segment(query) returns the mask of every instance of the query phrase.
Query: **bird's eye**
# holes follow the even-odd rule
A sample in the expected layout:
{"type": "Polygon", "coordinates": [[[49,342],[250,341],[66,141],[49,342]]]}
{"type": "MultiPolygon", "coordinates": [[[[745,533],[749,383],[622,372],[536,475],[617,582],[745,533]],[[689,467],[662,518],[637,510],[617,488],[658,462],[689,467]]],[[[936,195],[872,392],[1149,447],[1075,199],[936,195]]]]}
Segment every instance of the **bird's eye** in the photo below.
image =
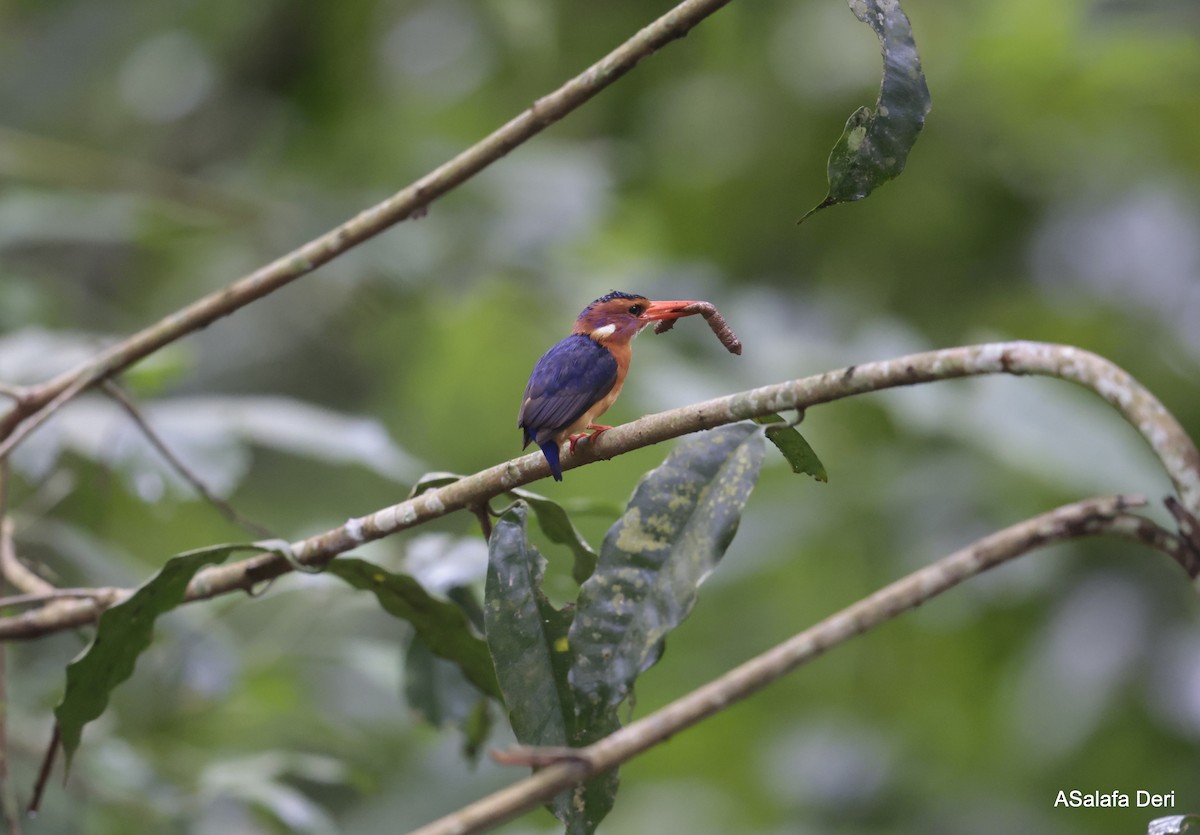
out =
{"type": "Polygon", "coordinates": [[[643,305],[639,304],[634,304],[629,309],[629,314],[635,316],[639,316],[643,313],[645,309],[643,305]]]}

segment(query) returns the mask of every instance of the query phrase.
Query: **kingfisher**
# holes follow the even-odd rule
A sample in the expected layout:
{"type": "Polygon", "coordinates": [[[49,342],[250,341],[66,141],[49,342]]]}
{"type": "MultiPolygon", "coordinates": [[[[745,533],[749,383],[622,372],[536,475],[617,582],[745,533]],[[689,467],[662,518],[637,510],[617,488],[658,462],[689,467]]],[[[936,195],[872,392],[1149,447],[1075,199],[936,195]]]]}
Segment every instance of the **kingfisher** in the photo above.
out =
{"type": "Polygon", "coordinates": [[[533,441],[541,448],[555,480],[561,482],[560,445],[567,439],[572,454],[581,438],[594,438],[611,427],[593,422],[613,405],[620,393],[630,364],[632,339],[648,324],[693,314],[681,309],[696,303],[689,301],[652,301],[642,295],[614,290],[590,303],[577,318],[572,333],[549,350],[536,363],[524,392],[517,423],[524,433],[524,448],[533,441]],[[590,436],[584,429],[594,430],[590,436]]]}

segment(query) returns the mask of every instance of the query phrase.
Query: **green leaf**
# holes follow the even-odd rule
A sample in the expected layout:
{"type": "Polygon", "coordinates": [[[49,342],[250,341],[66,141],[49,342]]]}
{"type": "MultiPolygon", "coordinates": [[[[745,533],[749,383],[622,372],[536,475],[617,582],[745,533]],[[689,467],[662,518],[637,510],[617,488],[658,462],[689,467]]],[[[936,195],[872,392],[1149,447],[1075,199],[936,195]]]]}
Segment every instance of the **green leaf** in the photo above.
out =
{"type": "Polygon", "coordinates": [[[540,529],[552,542],[570,547],[574,555],[574,562],[572,575],[576,582],[582,585],[594,571],[598,555],[574,525],[564,508],[553,500],[539,494],[520,488],[513,488],[510,493],[525,501],[534,512],[540,529]]]}
{"type": "Polygon", "coordinates": [[[472,632],[468,616],[456,604],[434,598],[413,577],[389,572],[369,562],[349,557],[342,557],[328,563],[327,573],[337,576],[355,588],[373,593],[385,611],[412,624],[418,637],[437,655],[457,665],[469,681],[485,694],[500,699],[501,694],[486,644],[472,632]]]}
{"type": "Polygon", "coordinates": [[[570,658],[567,634],[572,613],[554,609],[541,589],[546,560],[527,539],[525,506],[520,501],[498,520],[489,543],[489,566],[485,589],[485,634],[516,737],[523,745],[562,746],[570,744],[569,721],[574,711],[566,681],[570,658]]]}
{"type": "MultiPolygon", "coordinates": [[[[617,708],[631,693],[637,676],[659,659],[667,635],[683,621],[695,603],[698,586],[717,564],[735,535],[744,507],[758,476],[764,453],[763,435],[753,423],[741,423],[690,436],[678,445],[664,462],[641,479],[622,518],[608,531],[595,573],[581,588],[575,617],[568,634],[573,660],[568,675],[576,716],[575,744],[591,743],[620,727],[617,708]]],[[[587,823],[593,827],[600,819],[588,817],[587,823]]]]}
{"type": "Polygon", "coordinates": [[[423,474],[413,486],[408,495],[410,499],[415,497],[429,490],[445,486],[462,479],[463,475],[442,471],[436,471],[423,474]]]}
{"type": "Polygon", "coordinates": [[[849,117],[843,133],[832,150],[828,162],[829,193],[825,199],[801,218],[801,223],[818,210],[840,203],[863,199],[876,188],[902,173],[909,152],[915,143],[931,106],[929,91],[922,70],[910,23],[897,0],[849,0],[850,8],[858,19],[870,25],[880,40],[884,66],[881,88],[875,108],[861,107],[849,117]]]}
{"type": "MultiPolygon", "coordinates": [[[[490,556],[485,595],[486,633],[516,739],[523,744],[538,746],[578,746],[592,740],[582,738],[576,725],[574,702],[567,679],[572,657],[567,635],[573,617],[569,609],[556,610],[541,591],[545,560],[528,541],[525,503],[519,502],[499,519],[489,542],[490,556]]],[[[599,775],[570,791],[561,793],[548,805],[570,832],[591,832],[612,807],[617,787],[616,771],[599,775]]]]}
{"type": "Polygon", "coordinates": [[[223,544],[186,552],[170,558],[158,573],[144,583],[128,598],[104,611],[99,619],[95,636],[89,646],[67,666],[64,696],[54,711],[59,727],[68,770],[72,758],[80,743],[83,726],[103,714],[113,690],[132,675],[139,655],[151,645],[156,618],[178,606],[183,600],[188,584],[202,567],[223,562],[233,553],[245,551],[265,552],[270,550],[254,544],[223,544]]]}
{"type": "Polygon", "coordinates": [[[464,736],[463,753],[470,761],[477,762],[492,728],[493,716],[490,699],[486,698],[479,698],[461,726],[464,736]]]}
{"type": "Polygon", "coordinates": [[[774,444],[791,466],[793,472],[797,474],[806,474],[823,483],[828,481],[827,471],[814,450],[794,426],[786,425],[786,421],[778,415],[773,414],[754,418],[755,422],[766,426],[766,437],[774,444]]]}
{"type": "Polygon", "coordinates": [[[488,697],[481,695],[479,689],[468,681],[458,666],[435,655],[423,641],[414,636],[405,653],[404,664],[404,696],[409,705],[422,719],[435,727],[454,726],[463,732],[463,753],[469,760],[476,760],[491,729],[492,719],[488,697]]]}

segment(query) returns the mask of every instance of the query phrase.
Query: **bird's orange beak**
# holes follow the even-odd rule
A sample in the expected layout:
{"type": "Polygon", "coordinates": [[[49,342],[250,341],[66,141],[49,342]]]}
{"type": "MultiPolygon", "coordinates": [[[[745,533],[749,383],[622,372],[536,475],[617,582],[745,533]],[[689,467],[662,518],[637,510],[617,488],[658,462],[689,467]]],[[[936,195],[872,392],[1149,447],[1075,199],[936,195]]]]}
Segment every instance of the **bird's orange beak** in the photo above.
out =
{"type": "Polygon", "coordinates": [[[693,315],[695,311],[683,311],[682,309],[697,302],[684,300],[672,300],[670,301],[652,301],[639,318],[647,320],[657,320],[676,319],[684,316],[693,315]]]}

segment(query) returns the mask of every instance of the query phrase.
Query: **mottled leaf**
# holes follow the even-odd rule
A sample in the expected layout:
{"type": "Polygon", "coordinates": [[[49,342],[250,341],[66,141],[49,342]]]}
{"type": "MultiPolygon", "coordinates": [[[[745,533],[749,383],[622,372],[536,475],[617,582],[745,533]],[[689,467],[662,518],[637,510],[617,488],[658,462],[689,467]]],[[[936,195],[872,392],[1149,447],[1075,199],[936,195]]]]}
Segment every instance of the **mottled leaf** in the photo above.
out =
{"type": "MultiPolygon", "coordinates": [[[[485,596],[486,632],[515,736],[522,744],[538,746],[578,746],[592,740],[581,738],[577,728],[574,704],[567,680],[572,655],[567,636],[572,618],[571,610],[555,610],[541,590],[545,561],[527,539],[525,503],[519,502],[499,519],[490,540],[490,561],[485,596]]],[[[567,832],[590,833],[611,808],[617,787],[616,772],[608,772],[556,797],[547,805],[566,826],[567,832]]]]}
{"type": "Polygon", "coordinates": [[[595,551],[573,524],[565,509],[555,501],[534,492],[519,488],[508,491],[526,502],[534,512],[539,527],[549,540],[555,543],[567,546],[574,553],[573,577],[577,583],[582,584],[594,571],[598,557],[595,551]]]}
{"type": "Polygon", "coordinates": [[[574,657],[569,677],[582,729],[612,727],[617,706],[630,694],[637,676],[657,660],[667,634],[681,623],[694,605],[699,585],[717,564],[735,535],[744,506],[758,477],[764,452],[762,434],[753,423],[741,423],[690,436],[678,445],[664,462],[641,479],[623,517],[606,534],[596,572],[581,589],[575,620],[568,635],[574,657]]]}
{"type": "Polygon", "coordinates": [[[812,447],[796,428],[787,424],[785,420],[778,415],[773,414],[754,418],[755,422],[766,426],[766,436],[782,454],[796,474],[807,474],[821,482],[828,482],[827,471],[812,447]]]}
{"type": "Polygon", "coordinates": [[[80,743],[83,726],[103,714],[113,689],[132,675],[139,655],[151,645],[156,618],[178,606],[183,600],[188,584],[202,567],[223,562],[234,552],[270,550],[251,544],[223,544],[183,553],[170,558],[160,571],[135,590],[129,598],[107,609],[100,615],[95,636],[89,646],[67,666],[64,696],[54,709],[68,766],[80,743]]]}
{"type": "Polygon", "coordinates": [[[569,744],[568,717],[574,715],[566,683],[566,671],[569,665],[568,629],[571,619],[570,611],[556,611],[541,591],[545,560],[527,538],[525,505],[520,501],[498,520],[489,541],[490,559],[485,591],[485,634],[516,737],[523,745],[560,746],[569,744]]]}
{"type": "Polygon", "coordinates": [[[433,653],[457,665],[469,681],[485,694],[500,699],[501,695],[486,644],[471,631],[468,616],[458,605],[432,597],[413,577],[387,571],[369,562],[349,557],[343,557],[329,562],[327,573],[337,576],[355,588],[373,593],[385,611],[412,624],[418,636],[433,653]]]}
{"type": "Polygon", "coordinates": [[[828,162],[829,191],[827,197],[802,218],[801,222],[818,210],[840,203],[863,199],[876,188],[902,172],[909,152],[915,143],[931,106],[929,91],[922,70],[910,23],[897,0],[849,0],[850,7],[857,18],[871,26],[880,41],[884,67],[880,92],[875,108],[861,107],[849,117],[843,133],[832,150],[828,162]]]}

